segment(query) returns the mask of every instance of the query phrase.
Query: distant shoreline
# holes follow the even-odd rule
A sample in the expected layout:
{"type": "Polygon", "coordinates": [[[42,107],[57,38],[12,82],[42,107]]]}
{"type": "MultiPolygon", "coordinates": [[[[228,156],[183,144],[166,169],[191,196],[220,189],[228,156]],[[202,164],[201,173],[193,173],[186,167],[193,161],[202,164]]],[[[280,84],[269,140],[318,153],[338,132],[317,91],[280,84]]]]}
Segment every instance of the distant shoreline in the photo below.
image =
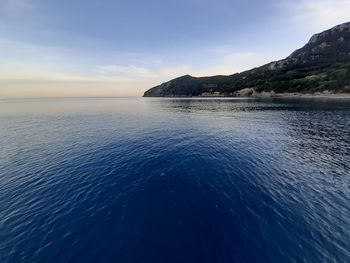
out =
{"type": "Polygon", "coordinates": [[[250,97],[257,98],[265,98],[263,97],[270,98],[323,98],[350,99],[350,93],[305,93],[276,93],[265,96],[266,95],[254,95],[250,97]]]}
{"type": "Polygon", "coordinates": [[[213,98],[217,99],[220,98],[226,98],[224,99],[230,98],[235,99],[233,98],[240,99],[249,99],[278,98],[314,98],[335,99],[350,99],[350,93],[343,93],[327,94],[319,93],[321,94],[316,93],[314,94],[308,93],[310,94],[294,93],[267,93],[266,91],[266,93],[250,95],[242,96],[227,96],[223,95],[213,96],[142,96],[145,98],[178,98],[176,99],[185,98],[206,98],[204,99],[213,98]]]}
{"type": "Polygon", "coordinates": [[[196,77],[188,75],[181,76],[144,91],[144,96],[170,96],[175,95],[182,96],[222,97],[220,96],[237,97],[297,97],[314,98],[318,97],[327,98],[349,98],[350,88],[350,21],[334,27],[312,36],[310,40],[302,47],[294,51],[286,58],[268,63],[245,71],[229,75],[220,75],[200,77],[196,77]]]}

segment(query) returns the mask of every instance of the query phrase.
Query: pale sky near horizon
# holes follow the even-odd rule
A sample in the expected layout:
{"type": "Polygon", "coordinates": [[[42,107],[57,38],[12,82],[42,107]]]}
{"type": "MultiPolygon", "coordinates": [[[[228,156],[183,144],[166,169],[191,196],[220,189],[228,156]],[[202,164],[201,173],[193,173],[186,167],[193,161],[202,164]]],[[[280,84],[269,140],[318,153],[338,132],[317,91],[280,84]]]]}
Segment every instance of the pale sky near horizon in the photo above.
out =
{"type": "Polygon", "coordinates": [[[314,33],[320,32],[341,23],[350,21],[350,0],[247,0],[243,1],[225,0],[179,0],[175,1],[165,0],[74,0],[0,0],[0,99],[11,98],[98,96],[139,96],[150,87],[179,76],[189,74],[196,76],[223,74],[232,74],[288,56],[291,52],[305,44],[314,33]]]}

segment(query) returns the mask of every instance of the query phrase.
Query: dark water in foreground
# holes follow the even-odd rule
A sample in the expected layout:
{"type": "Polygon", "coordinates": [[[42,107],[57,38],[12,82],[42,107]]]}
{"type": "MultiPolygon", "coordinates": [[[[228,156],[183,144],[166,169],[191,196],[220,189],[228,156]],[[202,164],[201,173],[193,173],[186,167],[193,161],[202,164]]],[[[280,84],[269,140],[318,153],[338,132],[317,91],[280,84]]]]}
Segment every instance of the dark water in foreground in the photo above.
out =
{"type": "Polygon", "coordinates": [[[259,101],[249,100],[137,99],[108,99],[1,101],[0,107],[0,262],[225,262],[229,262],[350,261],[350,101],[298,100],[259,101]]]}

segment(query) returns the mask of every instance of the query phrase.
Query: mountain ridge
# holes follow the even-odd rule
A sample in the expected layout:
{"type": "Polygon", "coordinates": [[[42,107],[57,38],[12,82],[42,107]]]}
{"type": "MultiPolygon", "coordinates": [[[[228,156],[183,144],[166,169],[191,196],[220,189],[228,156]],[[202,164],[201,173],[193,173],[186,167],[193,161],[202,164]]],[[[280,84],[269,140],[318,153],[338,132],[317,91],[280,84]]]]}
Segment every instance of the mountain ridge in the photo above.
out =
{"type": "Polygon", "coordinates": [[[303,47],[296,50],[284,59],[271,62],[261,66],[243,72],[230,75],[221,75],[205,77],[193,77],[189,75],[182,76],[161,84],[148,90],[144,93],[144,97],[165,97],[198,96],[247,96],[265,93],[308,93],[325,92],[338,93],[350,93],[350,21],[334,27],[312,36],[309,41],[303,47]]]}

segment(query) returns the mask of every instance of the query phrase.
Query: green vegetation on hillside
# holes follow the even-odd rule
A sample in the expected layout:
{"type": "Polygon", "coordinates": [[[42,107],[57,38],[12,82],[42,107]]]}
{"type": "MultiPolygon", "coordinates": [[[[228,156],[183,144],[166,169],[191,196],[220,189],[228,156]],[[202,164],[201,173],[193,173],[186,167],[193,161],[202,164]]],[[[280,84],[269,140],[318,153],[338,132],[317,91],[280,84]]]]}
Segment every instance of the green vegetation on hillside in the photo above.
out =
{"type": "Polygon", "coordinates": [[[335,27],[319,34],[314,35],[304,47],[294,52],[285,59],[278,61],[247,71],[227,76],[223,76],[203,77],[197,78],[187,75],[162,84],[151,89],[145,92],[144,96],[193,96],[210,95],[235,96],[238,91],[248,88],[254,90],[255,93],[269,92],[282,93],[300,93],[331,92],[335,93],[350,92],[350,22],[335,27]]]}

